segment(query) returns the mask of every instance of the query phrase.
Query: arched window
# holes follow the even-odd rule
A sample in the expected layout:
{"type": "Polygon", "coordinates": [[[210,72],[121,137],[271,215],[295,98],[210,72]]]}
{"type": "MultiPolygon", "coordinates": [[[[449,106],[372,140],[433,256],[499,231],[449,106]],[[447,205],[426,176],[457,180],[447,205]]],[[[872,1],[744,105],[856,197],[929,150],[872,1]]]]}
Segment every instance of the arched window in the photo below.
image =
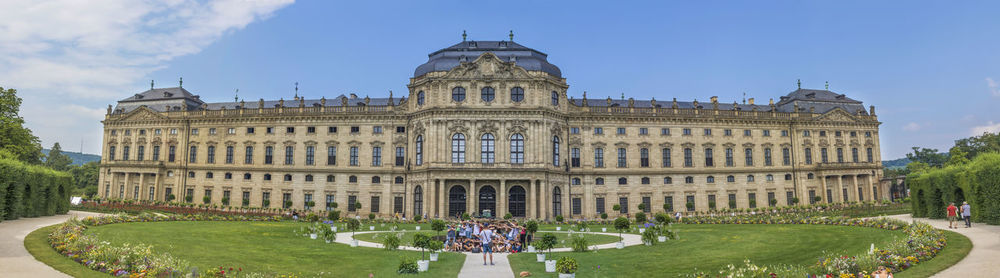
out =
{"type": "Polygon", "coordinates": [[[773,181],[773,175],[771,174],[767,174],[766,177],[766,181],[773,181]]]}
{"type": "Polygon", "coordinates": [[[553,190],[553,215],[556,216],[562,215],[561,208],[562,210],[561,203],[561,191],[559,187],[554,187],[553,190]]]}
{"type": "Polygon", "coordinates": [[[490,133],[486,133],[481,136],[481,163],[495,163],[495,137],[490,133]]]}
{"type": "Polygon", "coordinates": [[[422,189],[419,185],[414,188],[413,199],[414,197],[414,215],[422,215],[422,206],[423,202],[422,189]]]}
{"type": "Polygon", "coordinates": [[[553,165],[555,166],[559,166],[560,164],[559,160],[560,160],[559,154],[559,150],[560,140],[558,136],[553,136],[552,142],[553,142],[552,156],[553,160],[553,165]]]}
{"type": "Polygon", "coordinates": [[[397,184],[403,184],[404,182],[404,178],[401,176],[397,176],[396,178],[395,176],[395,180],[394,183],[397,184]]]}
{"type": "Polygon", "coordinates": [[[495,92],[494,88],[490,87],[483,87],[481,90],[481,96],[482,100],[486,102],[490,102],[494,100],[495,98],[495,92]]]}
{"type": "Polygon", "coordinates": [[[351,175],[353,176],[349,176],[349,183],[357,183],[358,181],[357,176],[351,175]]]}
{"type": "Polygon", "coordinates": [[[627,178],[623,177],[620,177],[618,180],[618,184],[621,185],[626,185],[627,183],[627,178]]]}
{"type": "Polygon", "coordinates": [[[313,175],[306,175],[305,177],[305,181],[310,182],[314,181],[313,180],[313,175]]]}
{"type": "Polygon", "coordinates": [[[733,175],[729,175],[728,177],[727,175],[727,182],[735,182],[735,177],[733,175]]]}
{"type": "Polygon", "coordinates": [[[747,182],[754,182],[754,180],[755,180],[753,175],[747,175],[747,182]]]}
{"type": "Polygon", "coordinates": [[[814,179],[815,177],[814,173],[808,173],[807,178],[810,179],[814,179]]]}
{"type": "Polygon", "coordinates": [[[604,182],[604,178],[596,178],[595,180],[595,184],[598,185],[604,185],[605,181],[604,182]]]}
{"type": "Polygon", "coordinates": [[[417,104],[422,106],[425,102],[425,95],[424,91],[419,91],[417,95],[417,104]]]}
{"type": "Polygon", "coordinates": [[[510,92],[511,92],[511,100],[514,102],[520,102],[524,100],[524,89],[520,87],[513,87],[510,92]]]}
{"type": "Polygon", "coordinates": [[[641,184],[650,184],[650,178],[648,177],[642,177],[641,180],[641,184]]]}
{"type": "Polygon", "coordinates": [[[466,143],[464,134],[457,133],[452,136],[452,163],[465,163],[465,153],[466,143]]]}
{"type": "Polygon", "coordinates": [[[373,176],[371,179],[371,183],[374,184],[379,184],[381,183],[381,179],[380,176],[373,176]]]}
{"type": "Polygon", "coordinates": [[[664,177],[663,179],[663,183],[666,184],[672,184],[672,178],[670,177],[664,177]]]}
{"type": "Polygon", "coordinates": [[[273,179],[272,178],[271,174],[264,174],[264,179],[265,181],[269,181],[273,179]]]}
{"type": "Polygon", "coordinates": [[[524,137],[520,134],[515,134],[511,136],[510,143],[510,163],[515,164],[524,164],[524,137]]]}
{"type": "Polygon", "coordinates": [[[707,176],[706,178],[706,182],[709,183],[714,183],[715,181],[715,180],[714,176],[707,176]]]}
{"type": "Polygon", "coordinates": [[[464,101],[466,96],[466,93],[465,88],[461,87],[454,87],[452,93],[452,97],[453,101],[460,102],[464,101]]]}
{"type": "Polygon", "coordinates": [[[792,180],[792,175],[790,174],[785,174],[784,179],[787,180],[792,180]]]}
{"type": "Polygon", "coordinates": [[[685,178],[685,182],[686,184],[690,184],[694,183],[694,178],[691,176],[686,176],[685,178]]]}
{"type": "Polygon", "coordinates": [[[291,181],[292,179],[292,175],[289,174],[285,174],[284,177],[284,181],[291,181]]]}
{"type": "Polygon", "coordinates": [[[417,166],[422,165],[422,153],[423,147],[422,149],[423,144],[423,140],[422,135],[418,135],[416,139],[416,142],[415,146],[416,154],[415,161],[417,166]]]}
{"type": "Polygon", "coordinates": [[[326,178],[327,182],[335,182],[335,176],[333,175],[328,175],[326,178]]]}
{"type": "Polygon", "coordinates": [[[559,97],[557,92],[556,91],[552,91],[551,94],[551,101],[553,106],[558,106],[559,104],[559,97]]]}

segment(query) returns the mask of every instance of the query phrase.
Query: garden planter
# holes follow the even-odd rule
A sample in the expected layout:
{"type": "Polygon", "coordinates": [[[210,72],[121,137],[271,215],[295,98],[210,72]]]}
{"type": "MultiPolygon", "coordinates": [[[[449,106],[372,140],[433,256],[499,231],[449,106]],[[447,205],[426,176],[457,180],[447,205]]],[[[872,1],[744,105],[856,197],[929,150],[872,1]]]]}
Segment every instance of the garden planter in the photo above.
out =
{"type": "Polygon", "coordinates": [[[575,273],[560,273],[558,277],[561,278],[575,278],[575,273]]]}
{"type": "Polygon", "coordinates": [[[545,262],[546,254],[542,253],[537,253],[536,256],[537,262],[545,262]]]}
{"type": "Polygon", "coordinates": [[[602,232],[607,232],[607,228],[602,228],[602,232]]]}
{"type": "Polygon", "coordinates": [[[556,227],[556,231],[561,231],[561,227],[556,227]]]}
{"type": "Polygon", "coordinates": [[[624,242],[617,242],[616,245],[616,249],[623,249],[625,247],[624,242]]]}
{"type": "Polygon", "coordinates": [[[545,263],[545,271],[548,272],[556,272],[556,260],[546,260],[545,263]]]}
{"type": "Polygon", "coordinates": [[[639,228],[639,232],[640,234],[645,232],[645,228],[639,228]]]}
{"type": "Polygon", "coordinates": [[[330,240],[325,240],[325,242],[328,244],[333,242],[330,240]]]}
{"type": "Polygon", "coordinates": [[[420,231],[421,229],[421,227],[420,226],[416,226],[415,229],[416,231],[420,231]]]}
{"type": "Polygon", "coordinates": [[[428,270],[430,261],[426,260],[418,260],[417,263],[419,272],[425,272],[428,270]]]}
{"type": "Polygon", "coordinates": [[[358,247],[359,245],[359,244],[358,240],[354,239],[352,241],[351,239],[350,246],[353,247],[358,247]]]}
{"type": "Polygon", "coordinates": [[[318,238],[318,235],[314,233],[312,233],[309,235],[310,239],[313,239],[314,240],[318,238]]]}
{"type": "Polygon", "coordinates": [[[372,231],[374,231],[375,227],[376,226],[369,226],[369,230],[372,231]]]}
{"type": "Polygon", "coordinates": [[[643,243],[647,246],[652,246],[652,242],[645,242],[643,243]]]}
{"type": "Polygon", "coordinates": [[[439,253],[435,252],[431,252],[429,258],[430,256],[430,261],[438,261],[438,259],[439,253]]]}
{"type": "Polygon", "coordinates": [[[529,245],[527,249],[527,252],[532,253],[536,252],[536,249],[532,246],[529,245]]]}
{"type": "Polygon", "coordinates": [[[667,237],[665,236],[658,236],[658,241],[661,242],[665,242],[667,239],[667,237]]]}
{"type": "Polygon", "coordinates": [[[331,226],[331,231],[336,232],[338,231],[338,227],[334,226],[331,226]]]}

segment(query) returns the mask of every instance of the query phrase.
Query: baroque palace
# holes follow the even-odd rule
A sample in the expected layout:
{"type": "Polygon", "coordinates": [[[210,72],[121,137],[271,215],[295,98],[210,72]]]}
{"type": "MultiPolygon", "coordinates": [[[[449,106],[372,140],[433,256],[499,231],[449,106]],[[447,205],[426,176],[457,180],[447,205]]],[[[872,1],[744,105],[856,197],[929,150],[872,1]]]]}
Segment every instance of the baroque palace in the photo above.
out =
{"type": "Polygon", "coordinates": [[[601,214],[635,213],[643,203],[645,211],[703,211],[727,208],[756,208],[804,203],[826,203],[888,199],[888,188],[878,183],[881,173],[878,122],[873,106],[867,110],[861,102],[827,90],[798,89],[769,103],[722,103],[714,96],[708,101],[646,100],[567,98],[568,85],[559,68],[548,62],[546,54],[511,41],[464,41],[432,53],[410,79],[408,97],[361,98],[353,94],[331,98],[268,101],[206,102],[182,87],[154,88],[119,101],[105,116],[99,195],[104,198],[208,203],[231,206],[278,207],[319,211],[330,210],[334,201],[350,215],[454,217],[463,213],[549,219],[561,214],[567,218],[597,218],[601,214]],[[361,203],[360,209],[345,204],[361,203]],[[619,203],[621,212],[611,211],[619,203]]]}

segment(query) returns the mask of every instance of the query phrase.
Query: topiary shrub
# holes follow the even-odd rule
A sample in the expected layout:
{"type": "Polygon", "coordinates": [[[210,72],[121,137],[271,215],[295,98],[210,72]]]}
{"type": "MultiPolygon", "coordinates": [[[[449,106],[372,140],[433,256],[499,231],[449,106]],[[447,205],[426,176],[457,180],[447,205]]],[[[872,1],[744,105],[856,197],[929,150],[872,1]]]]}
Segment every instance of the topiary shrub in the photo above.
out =
{"type": "Polygon", "coordinates": [[[400,257],[400,264],[398,267],[397,273],[402,274],[418,274],[418,267],[416,261],[410,258],[404,257],[400,257]]]}
{"type": "Polygon", "coordinates": [[[635,218],[637,223],[645,223],[647,220],[646,214],[642,212],[638,212],[635,214],[635,218]]]}
{"type": "Polygon", "coordinates": [[[561,223],[564,221],[564,217],[561,215],[557,215],[555,218],[556,222],[561,223]]]}
{"type": "Polygon", "coordinates": [[[327,213],[327,218],[332,221],[336,221],[340,219],[340,211],[336,210],[332,210],[327,213]]]}

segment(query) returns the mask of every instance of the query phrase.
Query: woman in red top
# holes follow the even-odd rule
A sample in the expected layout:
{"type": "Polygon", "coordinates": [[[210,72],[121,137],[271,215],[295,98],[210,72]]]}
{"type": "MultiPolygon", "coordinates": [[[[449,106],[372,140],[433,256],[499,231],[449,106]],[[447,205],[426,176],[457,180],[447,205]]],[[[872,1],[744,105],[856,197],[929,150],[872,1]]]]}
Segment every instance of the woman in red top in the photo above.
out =
{"type": "Polygon", "coordinates": [[[949,204],[950,205],[946,208],[947,212],[947,216],[949,223],[949,228],[958,228],[954,224],[957,214],[957,207],[955,207],[953,202],[949,204]]]}

